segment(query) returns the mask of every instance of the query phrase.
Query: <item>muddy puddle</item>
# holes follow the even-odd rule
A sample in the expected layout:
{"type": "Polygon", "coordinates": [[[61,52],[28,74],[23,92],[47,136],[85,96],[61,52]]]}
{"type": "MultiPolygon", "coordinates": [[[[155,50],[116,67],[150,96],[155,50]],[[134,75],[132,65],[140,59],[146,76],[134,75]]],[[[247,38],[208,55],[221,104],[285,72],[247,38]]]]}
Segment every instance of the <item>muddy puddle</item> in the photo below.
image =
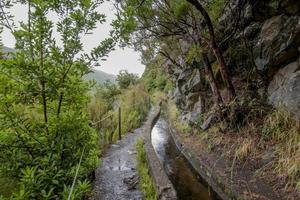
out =
{"type": "Polygon", "coordinates": [[[155,125],[151,133],[152,139],[152,144],[167,173],[177,192],[178,199],[183,200],[214,200],[219,199],[201,179],[194,172],[190,165],[186,160],[184,156],[180,153],[170,135],[169,127],[166,121],[162,116],[155,125]]]}

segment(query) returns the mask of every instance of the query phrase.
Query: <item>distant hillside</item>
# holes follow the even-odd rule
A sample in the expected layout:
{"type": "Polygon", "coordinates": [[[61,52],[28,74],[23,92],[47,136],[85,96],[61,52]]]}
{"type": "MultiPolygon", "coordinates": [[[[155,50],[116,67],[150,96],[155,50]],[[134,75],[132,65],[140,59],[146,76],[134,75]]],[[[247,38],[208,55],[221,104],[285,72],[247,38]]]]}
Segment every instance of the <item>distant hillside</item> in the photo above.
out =
{"type": "Polygon", "coordinates": [[[17,50],[7,47],[3,46],[1,47],[0,48],[1,50],[0,51],[4,53],[16,52],[15,51],[17,50]]]}
{"type": "Polygon", "coordinates": [[[111,74],[106,73],[100,70],[92,70],[94,71],[84,76],[84,79],[87,80],[94,80],[99,84],[103,83],[107,80],[110,80],[111,82],[115,82],[116,78],[117,77],[111,74]]]}

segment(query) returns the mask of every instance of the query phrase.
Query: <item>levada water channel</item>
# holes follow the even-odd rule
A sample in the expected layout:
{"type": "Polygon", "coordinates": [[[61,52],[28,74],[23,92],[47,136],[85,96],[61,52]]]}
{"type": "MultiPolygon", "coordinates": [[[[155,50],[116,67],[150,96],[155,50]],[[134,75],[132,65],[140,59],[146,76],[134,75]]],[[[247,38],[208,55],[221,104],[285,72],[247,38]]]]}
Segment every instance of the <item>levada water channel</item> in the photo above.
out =
{"type": "Polygon", "coordinates": [[[163,165],[166,172],[175,188],[177,193],[178,199],[183,200],[215,200],[220,199],[210,188],[207,184],[202,181],[192,168],[185,158],[180,152],[176,146],[171,136],[169,126],[166,120],[161,116],[156,123],[153,128],[151,132],[151,136],[152,144],[159,158],[163,165]]]}

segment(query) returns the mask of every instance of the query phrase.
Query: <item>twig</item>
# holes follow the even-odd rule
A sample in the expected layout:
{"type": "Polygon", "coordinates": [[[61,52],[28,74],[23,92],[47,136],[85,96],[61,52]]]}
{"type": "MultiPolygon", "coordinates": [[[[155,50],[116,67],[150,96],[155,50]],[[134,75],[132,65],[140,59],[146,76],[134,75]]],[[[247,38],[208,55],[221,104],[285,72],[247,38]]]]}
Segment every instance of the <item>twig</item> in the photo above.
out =
{"type": "Polygon", "coordinates": [[[84,147],[81,154],[80,160],[77,167],[74,179],[72,184],[71,189],[68,196],[68,200],[71,200],[72,193],[75,185],[79,170],[82,160],[85,149],[85,145],[84,147]]]}

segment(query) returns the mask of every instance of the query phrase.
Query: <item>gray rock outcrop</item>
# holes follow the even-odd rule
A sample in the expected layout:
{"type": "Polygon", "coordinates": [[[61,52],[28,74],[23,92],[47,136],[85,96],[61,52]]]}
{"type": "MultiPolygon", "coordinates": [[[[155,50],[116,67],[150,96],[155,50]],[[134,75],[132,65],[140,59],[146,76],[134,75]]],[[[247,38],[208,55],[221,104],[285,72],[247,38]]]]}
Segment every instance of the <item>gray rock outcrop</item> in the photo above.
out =
{"type": "Polygon", "coordinates": [[[292,63],[291,63],[278,71],[269,85],[268,90],[269,99],[268,97],[269,104],[270,103],[278,107],[283,106],[290,112],[300,119],[300,60],[299,60],[292,63]]]}
{"type": "MultiPolygon", "coordinates": [[[[259,98],[261,102],[270,104],[276,107],[284,105],[290,112],[299,117],[300,115],[300,72],[299,68],[300,50],[300,0],[255,0],[251,1],[247,0],[230,0],[219,19],[216,28],[216,35],[231,73],[232,79],[251,81],[243,84],[247,84],[252,96],[248,99],[259,98]],[[250,71],[254,71],[253,77],[242,77],[250,71]]],[[[181,68],[173,65],[173,71],[170,75],[176,84],[172,96],[181,112],[181,119],[191,124],[196,124],[201,114],[206,113],[211,110],[212,102],[209,98],[211,97],[210,89],[202,81],[206,79],[203,74],[191,66],[186,66],[181,68]]],[[[212,52],[208,52],[209,59],[213,66],[215,77],[220,87],[221,96],[224,98],[222,79],[218,70],[216,59],[212,52]]],[[[189,47],[194,44],[191,41],[182,39],[179,43],[182,47],[184,54],[187,54],[189,47]]],[[[243,96],[247,91],[237,91],[243,96]]],[[[207,116],[206,122],[210,123],[211,119],[207,116]]],[[[237,84],[235,89],[239,90],[239,85],[237,84]]],[[[208,127],[203,123],[204,130],[208,127]]],[[[197,67],[203,67],[198,62],[197,67]]]]}
{"type": "Polygon", "coordinates": [[[285,15],[280,15],[271,18],[264,22],[259,37],[259,39],[254,49],[255,63],[258,69],[262,71],[267,71],[272,75],[277,68],[294,60],[299,56],[299,52],[298,48],[300,44],[300,16],[294,16],[290,17],[285,15]]]}

